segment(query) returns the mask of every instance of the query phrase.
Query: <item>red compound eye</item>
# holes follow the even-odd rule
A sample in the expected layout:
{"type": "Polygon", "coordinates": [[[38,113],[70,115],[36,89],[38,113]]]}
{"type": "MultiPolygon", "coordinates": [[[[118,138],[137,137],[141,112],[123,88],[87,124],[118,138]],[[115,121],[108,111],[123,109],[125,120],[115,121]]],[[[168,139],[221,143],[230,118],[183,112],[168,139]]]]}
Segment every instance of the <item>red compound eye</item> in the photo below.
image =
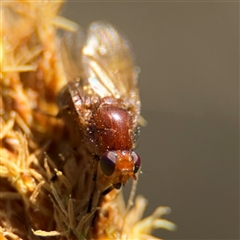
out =
{"type": "Polygon", "coordinates": [[[113,174],[115,169],[116,157],[116,153],[112,151],[108,151],[110,152],[107,152],[101,157],[100,162],[101,169],[103,173],[107,176],[109,176],[113,174]]]}
{"type": "Polygon", "coordinates": [[[131,154],[132,159],[134,163],[134,173],[137,173],[141,165],[141,161],[140,157],[137,153],[133,152],[131,154]]]}

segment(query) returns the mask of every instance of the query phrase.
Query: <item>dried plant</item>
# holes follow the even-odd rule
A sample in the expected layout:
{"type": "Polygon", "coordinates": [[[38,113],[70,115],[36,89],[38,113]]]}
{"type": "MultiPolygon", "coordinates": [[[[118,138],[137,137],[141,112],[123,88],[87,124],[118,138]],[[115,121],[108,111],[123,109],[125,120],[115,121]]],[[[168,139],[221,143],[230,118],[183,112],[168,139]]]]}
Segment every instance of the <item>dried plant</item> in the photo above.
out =
{"type": "Polygon", "coordinates": [[[125,205],[121,190],[113,190],[103,197],[97,186],[94,195],[98,196],[94,198],[91,211],[88,211],[89,195],[91,194],[94,162],[91,156],[84,150],[80,152],[72,148],[70,135],[63,120],[57,116],[59,111],[56,100],[59,93],[66,83],[66,79],[59,52],[59,38],[57,34],[57,28],[67,28],[73,30],[78,26],[72,22],[57,15],[62,3],[61,1],[28,1],[21,0],[13,2],[1,2],[1,13],[2,19],[0,44],[1,48],[0,57],[1,70],[0,75],[1,84],[0,115],[1,138],[0,158],[0,239],[40,239],[44,236],[50,239],[157,239],[150,235],[152,230],[156,228],[175,229],[175,225],[167,220],[162,219],[162,215],[170,213],[168,207],[160,207],[151,215],[145,219],[141,219],[147,203],[143,197],[138,196],[133,205],[131,197],[129,204],[125,205]]]}

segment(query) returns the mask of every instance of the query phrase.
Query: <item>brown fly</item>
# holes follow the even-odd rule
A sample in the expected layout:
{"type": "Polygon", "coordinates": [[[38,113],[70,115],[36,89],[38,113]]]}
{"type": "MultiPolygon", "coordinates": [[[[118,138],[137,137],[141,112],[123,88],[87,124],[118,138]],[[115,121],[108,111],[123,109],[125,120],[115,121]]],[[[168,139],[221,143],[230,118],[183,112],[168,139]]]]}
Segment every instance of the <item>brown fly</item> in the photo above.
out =
{"type": "MultiPolygon", "coordinates": [[[[99,182],[103,185],[103,190],[116,188],[117,190],[130,179],[136,180],[136,174],[140,167],[140,157],[134,150],[134,143],[139,132],[140,114],[140,103],[138,87],[138,69],[134,64],[129,42],[111,25],[104,22],[95,22],[90,25],[86,36],[82,31],[78,31],[73,39],[71,34],[66,35],[63,44],[62,52],[63,60],[67,75],[68,83],[59,95],[59,107],[62,115],[72,135],[75,148],[80,152],[85,152],[94,159],[95,173],[92,180],[99,182]]],[[[88,211],[92,211],[90,205],[88,211]]]]}

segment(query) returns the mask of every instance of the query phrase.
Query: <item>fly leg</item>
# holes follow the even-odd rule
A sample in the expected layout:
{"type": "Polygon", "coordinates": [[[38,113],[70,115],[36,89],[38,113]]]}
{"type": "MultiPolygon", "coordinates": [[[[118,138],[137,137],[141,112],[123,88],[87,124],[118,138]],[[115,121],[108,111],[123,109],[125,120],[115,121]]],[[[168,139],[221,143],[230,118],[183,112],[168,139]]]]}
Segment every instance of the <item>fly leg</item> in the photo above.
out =
{"type": "MultiPolygon", "coordinates": [[[[102,192],[98,203],[98,208],[100,208],[100,205],[104,196],[106,195],[114,189],[114,188],[111,184],[111,186],[107,188],[107,189],[102,192]]],[[[99,214],[95,213],[93,219],[92,220],[91,227],[93,227],[95,222],[97,218],[97,215],[99,214]]]]}
{"type": "Polygon", "coordinates": [[[90,213],[92,211],[92,207],[94,198],[94,195],[96,184],[97,179],[98,165],[100,159],[99,156],[95,155],[93,158],[93,162],[92,166],[93,172],[92,182],[90,195],[87,211],[87,213],[90,213]]]}
{"type": "MultiPolygon", "coordinates": [[[[102,199],[109,193],[114,189],[120,189],[121,185],[117,187],[113,185],[110,186],[101,193],[98,204],[98,207],[99,209],[102,202],[102,199]]],[[[96,220],[97,216],[97,214],[95,214],[93,218],[91,226],[93,227],[94,224],[96,220]]]]}

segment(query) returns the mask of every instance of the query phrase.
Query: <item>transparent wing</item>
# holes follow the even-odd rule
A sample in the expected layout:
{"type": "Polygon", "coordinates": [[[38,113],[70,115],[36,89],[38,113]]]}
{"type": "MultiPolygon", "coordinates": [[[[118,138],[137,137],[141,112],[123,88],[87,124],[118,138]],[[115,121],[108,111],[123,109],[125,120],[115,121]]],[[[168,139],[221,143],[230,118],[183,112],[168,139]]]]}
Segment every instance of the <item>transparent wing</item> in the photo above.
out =
{"type": "Polygon", "coordinates": [[[88,32],[86,43],[82,50],[82,62],[84,74],[84,79],[87,81],[86,84],[90,84],[93,90],[101,97],[108,96],[112,96],[116,98],[120,98],[126,101],[132,100],[134,103],[139,102],[139,96],[137,82],[138,68],[134,66],[133,58],[131,52],[130,46],[127,40],[110,24],[103,22],[95,22],[90,25],[88,32]]]}
{"type": "Polygon", "coordinates": [[[125,104],[126,108],[134,112],[135,117],[139,117],[140,109],[140,104],[137,79],[138,75],[138,69],[134,64],[129,42],[111,25],[107,23],[98,21],[91,24],[86,35],[82,30],[75,32],[68,32],[64,33],[61,48],[62,59],[65,70],[69,84],[69,91],[72,97],[76,96],[75,91],[72,91],[73,84],[80,89],[78,92],[81,92],[81,103],[84,109],[88,98],[90,97],[96,97],[101,98],[109,96],[122,100],[125,104]]]}
{"type": "Polygon", "coordinates": [[[68,82],[73,81],[77,78],[81,78],[83,70],[82,69],[81,59],[82,51],[84,45],[86,41],[86,35],[80,27],[75,31],[62,30],[58,32],[61,36],[60,49],[60,53],[65,72],[66,76],[68,82]]]}

